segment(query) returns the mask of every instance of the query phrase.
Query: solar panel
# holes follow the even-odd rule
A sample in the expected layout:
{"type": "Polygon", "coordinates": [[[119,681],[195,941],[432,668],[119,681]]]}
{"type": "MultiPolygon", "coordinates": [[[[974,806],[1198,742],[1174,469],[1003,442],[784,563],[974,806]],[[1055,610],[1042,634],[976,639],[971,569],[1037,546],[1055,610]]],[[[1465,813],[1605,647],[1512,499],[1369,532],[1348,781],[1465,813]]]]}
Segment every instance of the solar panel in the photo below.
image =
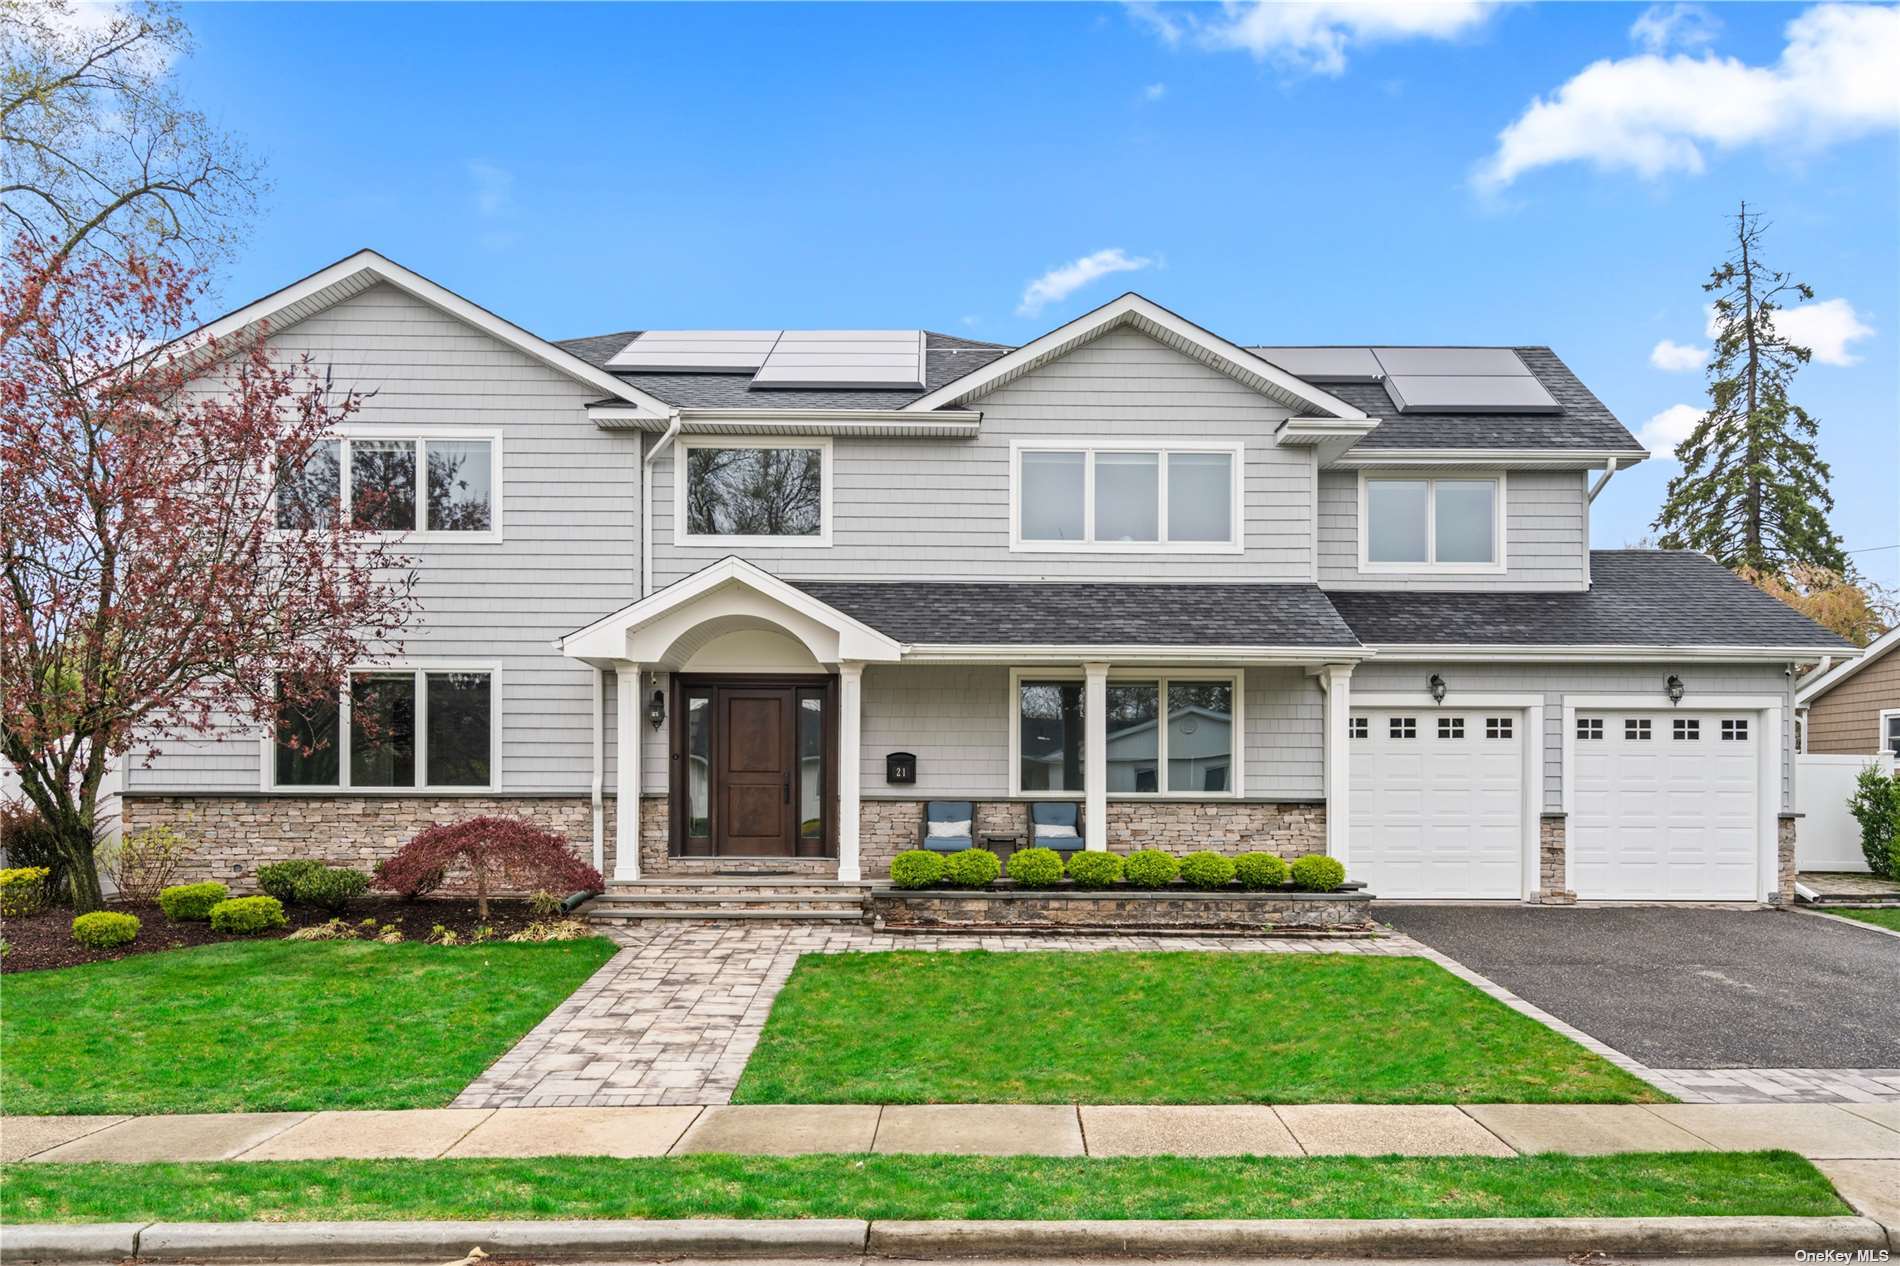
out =
{"type": "Polygon", "coordinates": [[[1384,371],[1370,348],[1358,347],[1254,347],[1249,350],[1284,370],[1310,382],[1378,382],[1384,375],[1384,371]]]}
{"type": "Polygon", "coordinates": [[[840,330],[836,331],[785,331],[753,378],[752,387],[805,388],[924,388],[925,337],[920,330],[840,330]]]}
{"type": "Polygon", "coordinates": [[[783,332],[717,330],[713,331],[645,331],[607,361],[608,369],[642,372],[726,373],[754,371],[763,365],[783,332]]]}
{"type": "Polygon", "coordinates": [[[1531,373],[1511,348],[1455,347],[1381,347],[1370,349],[1381,365],[1386,376],[1409,375],[1440,376],[1487,376],[1530,377],[1531,373]]]}
{"type": "Polygon", "coordinates": [[[1394,375],[1385,381],[1386,391],[1402,412],[1485,413],[1558,413],[1562,409],[1536,378],[1528,376],[1394,375]]]}

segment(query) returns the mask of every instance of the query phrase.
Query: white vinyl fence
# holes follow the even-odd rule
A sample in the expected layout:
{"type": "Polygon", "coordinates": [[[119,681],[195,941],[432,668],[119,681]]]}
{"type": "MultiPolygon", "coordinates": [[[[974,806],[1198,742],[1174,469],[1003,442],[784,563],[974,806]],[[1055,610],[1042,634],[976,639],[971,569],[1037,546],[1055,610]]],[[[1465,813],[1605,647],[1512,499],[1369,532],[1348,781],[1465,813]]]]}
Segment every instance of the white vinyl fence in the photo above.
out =
{"type": "Polygon", "coordinates": [[[1804,871],[1868,871],[1861,849],[1859,825],[1846,808],[1858,776],[1870,763],[1877,763],[1888,773],[1894,772],[1894,755],[1831,755],[1802,753],[1796,759],[1797,805],[1802,815],[1797,824],[1797,867],[1804,871]]]}

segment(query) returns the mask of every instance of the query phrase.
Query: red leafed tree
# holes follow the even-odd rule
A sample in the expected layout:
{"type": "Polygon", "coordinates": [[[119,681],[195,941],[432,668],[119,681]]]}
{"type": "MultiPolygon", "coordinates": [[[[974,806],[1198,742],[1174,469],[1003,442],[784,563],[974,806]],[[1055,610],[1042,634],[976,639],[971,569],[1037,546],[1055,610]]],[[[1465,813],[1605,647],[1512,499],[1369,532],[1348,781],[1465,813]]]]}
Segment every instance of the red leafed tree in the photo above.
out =
{"type": "Polygon", "coordinates": [[[466,893],[477,898],[479,918],[488,918],[488,896],[505,891],[547,890],[598,891],[603,886],[600,872],[580,861],[561,837],[517,818],[483,816],[448,825],[434,825],[419,833],[377,869],[376,886],[413,898],[436,890],[466,893]]]}
{"type": "Polygon", "coordinates": [[[6,661],[0,693],[0,751],[17,767],[25,795],[54,828],[69,863],[74,906],[87,911],[102,904],[94,851],[95,811],[108,760],[146,759],[165,741],[207,735],[232,722],[275,727],[280,712],[335,699],[350,665],[389,656],[414,608],[413,575],[396,539],[342,522],[334,505],[278,496],[280,485],[330,450],[323,438],[361,405],[357,393],[338,393],[310,361],[272,354],[262,329],[220,342],[190,332],[202,278],[177,262],[152,256],[60,258],[22,237],[13,243],[0,276],[0,318],[21,318],[0,347],[0,531],[5,587],[0,614],[6,661]]]}

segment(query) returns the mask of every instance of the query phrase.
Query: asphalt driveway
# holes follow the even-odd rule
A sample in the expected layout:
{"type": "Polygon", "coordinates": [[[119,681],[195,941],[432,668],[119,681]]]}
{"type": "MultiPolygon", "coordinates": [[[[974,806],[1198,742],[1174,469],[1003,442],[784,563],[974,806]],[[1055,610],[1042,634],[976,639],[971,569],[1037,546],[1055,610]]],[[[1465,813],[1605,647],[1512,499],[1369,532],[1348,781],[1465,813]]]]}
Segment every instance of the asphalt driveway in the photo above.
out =
{"type": "Polygon", "coordinates": [[[1578,1029],[1655,1068],[1900,1068],[1900,940],[1800,914],[1760,910],[1647,907],[1574,908],[1510,906],[1417,905],[1378,902],[1375,916],[1490,978],[1578,1029]]]}

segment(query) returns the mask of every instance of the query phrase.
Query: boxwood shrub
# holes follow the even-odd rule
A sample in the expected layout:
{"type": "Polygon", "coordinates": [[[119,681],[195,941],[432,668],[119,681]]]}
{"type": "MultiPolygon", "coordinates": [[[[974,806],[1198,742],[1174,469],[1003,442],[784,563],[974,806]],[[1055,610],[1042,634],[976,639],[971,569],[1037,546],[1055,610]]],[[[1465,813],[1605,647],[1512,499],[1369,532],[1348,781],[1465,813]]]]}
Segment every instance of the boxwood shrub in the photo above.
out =
{"type": "Polygon", "coordinates": [[[1342,864],[1332,857],[1320,854],[1310,854],[1297,859],[1291,864],[1290,873],[1295,886],[1302,890],[1323,892],[1335,890],[1344,882],[1346,872],[1342,864]]]}
{"type": "Polygon", "coordinates": [[[258,868],[256,876],[258,886],[263,893],[276,899],[281,903],[290,904],[297,900],[295,888],[299,881],[306,876],[324,869],[324,863],[310,859],[293,859],[263,865],[258,868]]]}
{"type": "Polygon", "coordinates": [[[208,881],[164,888],[159,895],[159,904],[165,916],[175,922],[193,921],[202,922],[209,919],[211,908],[229,897],[229,889],[222,882],[208,881]]]}
{"type": "Polygon", "coordinates": [[[915,849],[898,854],[891,862],[890,872],[893,886],[904,889],[921,889],[933,887],[942,881],[945,869],[944,856],[931,850],[915,849]]]}
{"type": "Polygon", "coordinates": [[[9,917],[23,917],[38,913],[50,903],[49,881],[50,869],[41,865],[0,869],[0,914],[9,917]]]}
{"type": "Polygon", "coordinates": [[[995,853],[989,850],[972,848],[952,853],[945,858],[944,877],[949,884],[960,887],[982,887],[995,881],[1001,873],[1001,865],[995,853]]]}
{"type": "Polygon", "coordinates": [[[1287,862],[1276,854],[1265,852],[1251,852],[1235,857],[1236,875],[1243,888],[1256,891],[1280,887],[1286,882],[1288,874],[1287,862]]]}
{"type": "Polygon", "coordinates": [[[142,922],[132,914],[107,911],[96,911],[74,917],[71,927],[73,939],[81,945],[95,949],[108,949],[130,944],[139,932],[142,922]]]}
{"type": "Polygon", "coordinates": [[[1156,850],[1141,850],[1129,855],[1124,862],[1124,876],[1128,883],[1137,887],[1152,889],[1161,887],[1173,881],[1179,872],[1179,863],[1172,855],[1156,850]]]}
{"type": "Polygon", "coordinates": [[[1059,883],[1065,870],[1061,855],[1052,849],[1041,847],[1033,847],[1014,852],[1008,861],[1007,872],[1011,879],[1024,888],[1050,888],[1059,883]]]}
{"type": "Polygon", "coordinates": [[[354,900],[362,896],[369,886],[369,875],[348,867],[320,866],[302,874],[295,882],[293,892],[297,903],[319,907],[334,913],[343,911],[354,900]]]}
{"type": "Polygon", "coordinates": [[[1109,887],[1123,877],[1124,860],[1121,855],[1105,851],[1085,850],[1072,855],[1068,863],[1068,873],[1078,888],[1101,889],[1109,887]]]}
{"type": "Polygon", "coordinates": [[[1235,863],[1226,856],[1210,851],[1198,851],[1187,855],[1180,861],[1180,877],[1192,887],[1204,890],[1213,890],[1223,888],[1232,881],[1236,872],[1235,863]]]}
{"type": "Polygon", "coordinates": [[[281,903],[275,898],[268,896],[254,896],[224,900],[211,908],[210,923],[214,931],[238,935],[252,935],[263,931],[287,926],[288,922],[281,903]]]}

